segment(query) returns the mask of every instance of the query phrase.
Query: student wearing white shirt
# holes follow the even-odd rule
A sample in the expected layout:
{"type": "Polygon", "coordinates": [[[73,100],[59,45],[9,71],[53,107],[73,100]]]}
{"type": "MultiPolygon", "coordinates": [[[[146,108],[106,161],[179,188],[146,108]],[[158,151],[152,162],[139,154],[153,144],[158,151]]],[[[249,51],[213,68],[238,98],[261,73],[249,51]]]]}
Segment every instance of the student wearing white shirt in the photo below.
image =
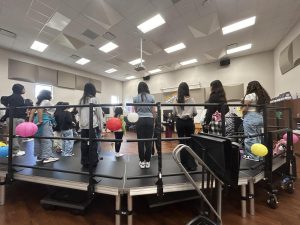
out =
{"type": "MultiPolygon", "coordinates": [[[[81,143],[81,163],[84,167],[88,168],[91,162],[92,167],[97,166],[98,161],[98,145],[97,141],[92,141],[92,143],[88,143],[88,141],[82,140],[81,143]],[[90,146],[88,146],[92,144],[90,153],[90,146]]],[[[79,122],[81,130],[81,138],[89,138],[89,117],[90,119],[89,112],[89,107],[78,107],[79,122]]],[[[93,125],[91,130],[91,134],[92,138],[99,138],[101,131],[103,128],[103,116],[101,107],[93,107],[93,125]]],[[[80,100],[80,105],[89,105],[90,103],[95,104],[100,104],[96,96],[96,90],[95,86],[91,83],[86,83],[84,87],[84,92],[82,97],[80,100]]]]}
{"type": "MultiPolygon", "coordinates": [[[[179,137],[191,137],[192,134],[194,134],[195,128],[194,122],[194,118],[197,114],[196,107],[194,106],[174,106],[173,112],[177,119],[176,122],[176,128],[178,136],[179,137]]],[[[190,96],[188,84],[185,82],[181,82],[178,88],[177,101],[176,103],[195,104],[195,103],[194,99],[190,96]]],[[[197,166],[194,160],[189,153],[185,150],[184,150],[180,152],[180,157],[182,165],[187,169],[187,170],[192,171],[197,169],[197,166]]],[[[191,142],[190,140],[184,141],[186,140],[180,140],[180,144],[185,144],[191,147],[191,142]]]]}
{"type": "MultiPolygon", "coordinates": [[[[260,134],[263,127],[263,118],[262,111],[263,107],[254,107],[250,105],[262,105],[270,103],[270,98],[268,94],[258,81],[252,81],[248,83],[246,94],[243,100],[243,104],[248,105],[241,108],[244,116],[243,124],[244,128],[244,133],[246,136],[260,134]]],[[[244,158],[252,160],[259,161],[260,159],[259,157],[252,154],[251,151],[251,146],[256,143],[261,143],[261,137],[247,137],[244,141],[245,147],[244,158]]]]}

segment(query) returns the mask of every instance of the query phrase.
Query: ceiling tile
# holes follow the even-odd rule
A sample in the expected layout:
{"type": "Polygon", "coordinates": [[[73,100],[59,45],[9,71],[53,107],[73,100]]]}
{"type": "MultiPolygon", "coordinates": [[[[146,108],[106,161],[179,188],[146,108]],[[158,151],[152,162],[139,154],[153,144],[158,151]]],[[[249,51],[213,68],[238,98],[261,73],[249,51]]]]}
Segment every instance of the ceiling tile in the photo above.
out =
{"type": "Polygon", "coordinates": [[[273,49],[279,42],[296,23],[300,18],[300,0],[294,0],[181,0],[177,1],[167,0],[96,0],[57,0],[0,0],[0,15],[1,27],[17,34],[16,40],[7,40],[0,36],[0,46],[5,46],[14,50],[37,56],[80,69],[116,79],[124,80],[128,74],[140,77],[147,73],[143,72],[137,73],[132,66],[127,62],[140,56],[140,37],[144,39],[143,56],[147,70],[162,66],[166,72],[181,68],[178,62],[191,58],[198,58],[199,64],[217,61],[227,45],[234,43],[243,44],[251,41],[253,45],[251,50],[239,53],[232,57],[235,57],[273,49]],[[256,24],[246,29],[223,36],[219,27],[230,24],[253,15],[257,16],[256,24]],[[158,12],[167,21],[164,25],[145,34],[141,34],[135,26],[158,12]],[[46,21],[43,17],[51,17],[56,11],[71,19],[70,24],[64,29],[63,33],[44,26],[46,21]],[[102,36],[107,32],[112,33],[115,37],[112,41],[117,44],[119,48],[107,54],[100,52],[98,48],[109,41],[102,36]],[[30,50],[31,45],[36,38],[50,44],[44,53],[40,53],[30,50]],[[183,41],[188,46],[184,50],[171,54],[166,54],[162,49],[183,41]],[[91,63],[87,64],[84,68],[74,64],[75,59],[70,58],[72,54],[91,59],[91,63]],[[100,35],[93,40],[81,35],[87,29],[100,35]],[[116,66],[119,71],[111,75],[107,75],[103,71],[116,66]]]}
{"type": "Polygon", "coordinates": [[[108,29],[122,20],[123,18],[119,13],[104,0],[92,0],[87,6],[81,13],[86,17],[98,24],[106,29],[108,29]]]}
{"type": "Polygon", "coordinates": [[[35,11],[37,10],[30,9],[27,15],[30,19],[37,21],[43,24],[45,24],[49,19],[49,17],[45,16],[46,15],[39,13],[41,12],[35,11]]]}
{"type": "Polygon", "coordinates": [[[31,9],[30,7],[29,11],[32,10],[39,12],[41,14],[47,16],[45,17],[50,17],[55,13],[55,9],[50,6],[47,4],[41,1],[37,0],[33,0],[31,5],[31,9]]]}

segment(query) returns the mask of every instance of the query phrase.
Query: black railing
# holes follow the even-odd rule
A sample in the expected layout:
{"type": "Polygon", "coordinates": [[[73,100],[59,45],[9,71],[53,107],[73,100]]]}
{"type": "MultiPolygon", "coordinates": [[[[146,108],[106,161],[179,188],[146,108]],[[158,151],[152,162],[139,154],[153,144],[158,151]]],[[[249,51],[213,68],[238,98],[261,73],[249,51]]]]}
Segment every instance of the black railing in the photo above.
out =
{"type": "MultiPolygon", "coordinates": [[[[245,135],[238,135],[228,136],[228,138],[244,138],[258,136],[264,136],[264,143],[267,143],[269,149],[271,148],[270,137],[272,132],[288,132],[288,141],[291,137],[290,130],[292,127],[292,123],[291,108],[268,106],[263,106],[264,132],[260,134],[247,136],[245,135]],[[284,129],[270,130],[270,128],[281,128],[280,126],[274,127],[268,126],[268,110],[273,111],[279,109],[288,111],[289,124],[287,128],[284,129]]],[[[13,181],[14,170],[12,166],[17,166],[27,168],[68,173],[74,174],[87,175],[89,178],[89,191],[93,196],[95,182],[92,177],[100,176],[113,179],[122,179],[121,177],[95,174],[91,163],[89,163],[89,173],[63,170],[59,170],[52,168],[47,168],[35,166],[16,164],[13,163],[12,156],[13,138],[18,137],[13,134],[13,123],[9,123],[9,134],[0,135],[0,137],[9,137],[9,146],[7,178],[6,180],[10,182],[13,181]]],[[[161,128],[162,123],[161,118],[162,114],[161,113],[162,107],[179,106],[194,106],[205,107],[221,105],[222,132],[222,136],[226,136],[225,123],[225,106],[233,107],[240,106],[247,106],[244,104],[219,104],[215,103],[199,104],[167,104],[158,102],[156,103],[127,103],[126,106],[152,106],[157,108],[157,122],[161,128]]],[[[163,192],[163,183],[162,179],[164,176],[162,173],[162,141],[188,140],[192,137],[162,138],[162,129],[155,129],[156,135],[157,138],[139,139],[127,139],[127,142],[152,141],[156,141],[157,143],[158,164],[157,185],[157,193],[161,196],[163,192]]],[[[102,142],[121,142],[124,140],[100,138],[92,138],[93,120],[93,107],[109,107],[122,106],[122,104],[90,104],[88,105],[67,105],[68,108],[74,107],[78,108],[83,107],[89,107],[89,138],[70,138],[48,137],[33,137],[39,139],[49,139],[53,140],[57,139],[68,140],[76,140],[78,141],[83,140],[88,141],[90,149],[93,142],[101,141],[102,142]]],[[[31,109],[48,108],[46,109],[53,108],[67,107],[63,105],[57,105],[53,106],[40,107],[42,106],[28,107],[0,108],[0,110],[5,110],[9,109],[9,120],[13,122],[13,110],[21,108],[31,109]]],[[[266,162],[266,167],[270,172],[270,166],[273,162],[266,162]]],[[[288,149],[292,148],[292,142],[288,142],[288,149]]],[[[261,105],[251,105],[251,107],[262,107],[261,105]]],[[[91,156],[89,158],[91,161],[91,156]]]]}

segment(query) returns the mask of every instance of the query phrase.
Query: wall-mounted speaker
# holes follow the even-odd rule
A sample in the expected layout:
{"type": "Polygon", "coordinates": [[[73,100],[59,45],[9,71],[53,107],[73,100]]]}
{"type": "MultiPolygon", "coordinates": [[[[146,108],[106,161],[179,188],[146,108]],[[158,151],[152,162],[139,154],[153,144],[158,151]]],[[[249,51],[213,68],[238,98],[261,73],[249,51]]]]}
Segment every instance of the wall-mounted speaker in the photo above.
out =
{"type": "Polygon", "coordinates": [[[229,66],[230,64],[230,58],[224,58],[220,59],[220,66],[224,67],[225,66],[229,66]]]}
{"type": "Polygon", "coordinates": [[[143,80],[146,81],[150,80],[150,75],[146,76],[145,77],[144,75],[143,80]]]}

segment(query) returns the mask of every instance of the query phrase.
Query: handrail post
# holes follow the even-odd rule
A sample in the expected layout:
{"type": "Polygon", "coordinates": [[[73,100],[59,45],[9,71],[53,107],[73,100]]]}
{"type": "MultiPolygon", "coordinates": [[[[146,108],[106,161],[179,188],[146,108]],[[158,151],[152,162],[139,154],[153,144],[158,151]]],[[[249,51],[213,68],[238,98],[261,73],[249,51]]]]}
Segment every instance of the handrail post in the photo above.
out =
{"type": "Polygon", "coordinates": [[[226,135],[225,119],[225,104],[222,104],[221,107],[221,124],[222,136],[225,137],[226,135]]]}
{"type": "Polygon", "coordinates": [[[164,196],[163,195],[163,189],[162,172],[162,159],[161,144],[162,134],[161,136],[162,131],[161,126],[162,128],[161,121],[161,103],[159,102],[157,102],[157,123],[159,127],[158,128],[155,132],[157,132],[157,145],[158,163],[158,179],[156,183],[157,187],[157,195],[160,197],[164,196]]]}
{"type": "Polygon", "coordinates": [[[14,176],[13,172],[14,172],[12,163],[13,145],[13,140],[14,136],[13,129],[14,124],[13,123],[13,112],[15,109],[15,107],[9,107],[9,144],[8,151],[9,149],[8,156],[8,164],[6,182],[12,182],[13,180],[13,176],[14,176]]]}
{"type": "Polygon", "coordinates": [[[91,102],[89,105],[89,138],[88,142],[89,150],[88,154],[89,158],[88,157],[89,165],[89,177],[88,192],[88,196],[89,200],[92,200],[94,196],[95,192],[95,186],[94,188],[95,183],[93,177],[93,168],[92,159],[92,155],[94,140],[91,139],[93,139],[92,134],[93,133],[95,132],[93,126],[93,108],[94,106],[91,102]]]}

